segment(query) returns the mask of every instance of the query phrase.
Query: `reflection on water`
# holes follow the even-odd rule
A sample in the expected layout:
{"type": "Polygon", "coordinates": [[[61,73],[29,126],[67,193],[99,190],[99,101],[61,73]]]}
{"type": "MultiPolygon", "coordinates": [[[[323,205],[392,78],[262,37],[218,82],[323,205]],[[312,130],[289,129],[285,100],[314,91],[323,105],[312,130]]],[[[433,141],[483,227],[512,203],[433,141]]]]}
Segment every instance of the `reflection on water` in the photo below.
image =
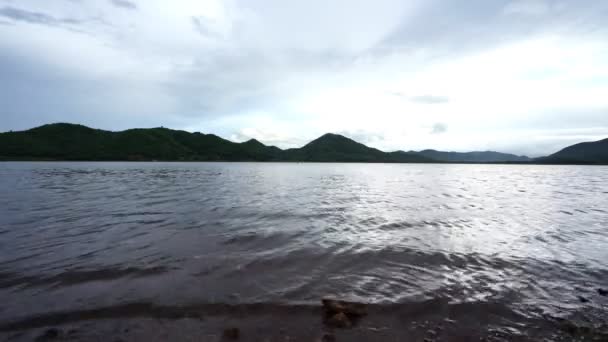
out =
{"type": "MultiPolygon", "coordinates": [[[[581,166],[422,165],[254,163],[1,163],[0,168],[0,302],[0,319],[59,310],[71,310],[136,301],[161,304],[278,302],[283,303],[309,303],[327,294],[377,303],[414,302],[440,297],[454,303],[473,302],[495,303],[527,315],[582,310],[575,294],[605,286],[608,278],[608,168],[581,166]]],[[[601,298],[585,306],[601,312],[607,302],[601,298]]]]}

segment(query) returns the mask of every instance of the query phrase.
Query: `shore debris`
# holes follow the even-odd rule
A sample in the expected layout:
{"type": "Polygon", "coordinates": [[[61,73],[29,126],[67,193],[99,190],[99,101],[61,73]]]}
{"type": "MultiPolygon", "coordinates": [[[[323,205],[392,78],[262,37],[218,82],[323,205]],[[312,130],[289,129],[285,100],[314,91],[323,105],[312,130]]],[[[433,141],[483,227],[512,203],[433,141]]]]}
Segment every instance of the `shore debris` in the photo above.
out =
{"type": "Polygon", "coordinates": [[[240,330],[237,328],[234,327],[230,328],[226,328],[223,332],[223,337],[226,339],[234,340],[239,339],[240,335],[240,330]]]}
{"type": "Polygon", "coordinates": [[[356,320],[363,316],[367,315],[367,308],[365,304],[331,299],[322,299],[322,303],[324,311],[324,320],[327,325],[338,328],[348,328],[352,327],[356,320]]]}

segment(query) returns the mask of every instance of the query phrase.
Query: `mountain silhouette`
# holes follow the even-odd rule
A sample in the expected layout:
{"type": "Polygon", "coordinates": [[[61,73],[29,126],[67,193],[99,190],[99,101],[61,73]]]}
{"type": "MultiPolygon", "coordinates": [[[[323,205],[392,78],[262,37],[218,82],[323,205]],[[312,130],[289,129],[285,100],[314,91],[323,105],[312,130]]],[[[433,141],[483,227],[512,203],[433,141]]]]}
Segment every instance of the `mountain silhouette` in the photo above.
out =
{"type": "Polygon", "coordinates": [[[411,153],[416,153],[425,157],[439,161],[452,162],[523,162],[531,160],[528,157],[511,154],[489,151],[459,152],[446,152],[429,149],[416,152],[411,151],[411,153]]]}
{"type": "Polygon", "coordinates": [[[275,146],[268,146],[254,139],[239,143],[227,140],[213,134],[193,133],[165,128],[131,129],[116,132],[90,128],[82,125],[66,123],[57,123],[42,126],[23,131],[0,133],[0,160],[41,160],[140,161],[154,160],[173,161],[292,161],[315,162],[377,162],[392,163],[469,162],[557,163],[608,163],[608,139],[592,142],[573,145],[547,157],[533,159],[523,156],[490,151],[476,152],[445,152],[433,150],[385,152],[365,145],[338,134],[327,133],[300,148],[295,148],[283,150],[275,146]]]}
{"type": "Polygon", "coordinates": [[[546,157],[540,158],[538,160],[539,162],[548,163],[565,163],[563,164],[579,163],[608,164],[608,138],[593,142],[585,142],[572,145],[546,157]]]}

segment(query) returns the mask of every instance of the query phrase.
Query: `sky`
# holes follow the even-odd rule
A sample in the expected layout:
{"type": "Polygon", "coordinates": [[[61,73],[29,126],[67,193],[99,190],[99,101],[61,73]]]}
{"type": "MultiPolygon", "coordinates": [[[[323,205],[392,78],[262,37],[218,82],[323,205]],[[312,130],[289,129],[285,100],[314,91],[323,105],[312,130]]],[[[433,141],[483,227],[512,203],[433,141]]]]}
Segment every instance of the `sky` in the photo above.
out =
{"type": "Polygon", "coordinates": [[[283,148],[298,147],[329,131],[386,151],[432,149],[455,151],[494,150],[532,156],[546,155],[574,143],[608,138],[608,1],[586,0],[408,0],[309,0],[305,1],[261,0],[0,0],[0,131],[22,130],[53,122],[69,122],[110,130],[157,126],[216,134],[234,141],[254,139],[283,148]]]}

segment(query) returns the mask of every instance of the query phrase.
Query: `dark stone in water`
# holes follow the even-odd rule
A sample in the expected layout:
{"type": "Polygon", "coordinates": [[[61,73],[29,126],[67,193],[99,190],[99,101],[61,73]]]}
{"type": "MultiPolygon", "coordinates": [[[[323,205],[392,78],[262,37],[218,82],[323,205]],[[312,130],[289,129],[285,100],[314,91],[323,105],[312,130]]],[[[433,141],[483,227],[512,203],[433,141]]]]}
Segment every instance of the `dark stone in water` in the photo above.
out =
{"type": "Polygon", "coordinates": [[[336,339],[335,335],[328,333],[326,333],[321,337],[320,342],[335,342],[336,340],[336,339]]]}
{"type": "Polygon", "coordinates": [[[330,326],[340,328],[348,328],[353,326],[353,323],[361,317],[367,315],[367,308],[365,304],[331,299],[322,299],[322,303],[325,317],[325,323],[330,326]]]}
{"type": "Polygon", "coordinates": [[[326,299],[322,299],[322,304],[325,311],[328,314],[344,313],[346,315],[350,317],[359,317],[363,316],[367,314],[367,308],[365,304],[361,303],[351,302],[338,300],[326,299]]]}
{"type": "Polygon", "coordinates": [[[608,296],[608,290],[602,288],[598,288],[597,291],[599,295],[604,296],[608,296]]]}
{"type": "Polygon", "coordinates": [[[585,335],[590,333],[591,332],[591,328],[586,326],[580,326],[570,322],[566,322],[564,325],[564,330],[570,334],[573,335],[585,335]]]}
{"type": "Polygon", "coordinates": [[[339,312],[330,317],[327,321],[327,324],[334,327],[339,328],[348,328],[352,326],[352,322],[351,321],[345,313],[341,312],[339,312]]]}
{"type": "Polygon", "coordinates": [[[41,335],[37,338],[36,337],[36,341],[45,341],[50,340],[57,339],[61,333],[61,331],[59,329],[55,328],[49,328],[41,335]]]}
{"type": "Polygon", "coordinates": [[[239,339],[240,335],[240,330],[237,328],[233,328],[226,328],[223,332],[223,336],[225,339],[229,339],[234,340],[239,339]]]}
{"type": "Polygon", "coordinates": [[[577,296],[577,298],[578,298],[580,302],[585,303],[589,302],[589,299],[586,298],[582,296],[577,296]]]}

